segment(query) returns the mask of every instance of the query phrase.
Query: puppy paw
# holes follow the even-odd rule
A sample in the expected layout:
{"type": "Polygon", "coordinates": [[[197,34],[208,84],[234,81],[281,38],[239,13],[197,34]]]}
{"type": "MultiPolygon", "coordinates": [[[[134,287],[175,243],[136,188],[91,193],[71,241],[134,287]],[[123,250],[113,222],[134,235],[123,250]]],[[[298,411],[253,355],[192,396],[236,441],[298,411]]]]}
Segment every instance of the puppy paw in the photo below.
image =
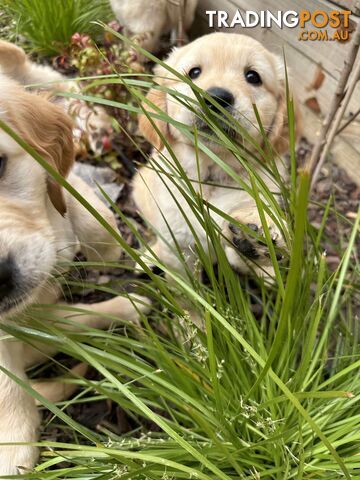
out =
{"type": "Polygon", "coordinates": [[[151,307],[151,300],[148,298],[140,295],[134,294],[133,293],[130,297],[132,302],[134,302],[136,313],[134,314],[137,320],[139,313],[144,314],[148,313],[150,311],[151,307]]]}
{"type": "Polygon", "coordinates": [[[38,448],[28,445],[15,445],[18,443],[33,443],[37,441],[38,437],[38,431],[40,424],[40,417],[33,399],[27,396],[24,391],[19,389],[10,382],[8,385],[8,390],[12,395],[7,397],[5,394],[7,390],[5,383],[5,389],[2,393],[3,408],[0,412],[0,478],[5,475],[11,475],[28,473],[36,464],[38,457],[38,448]]]}
{"type": "Polygon", "coordinates": [[[157,241],[152,245],[150,249],[146,249],[140,256],[140,262],[135,264],[135,268],[134,271],[139,274],[144,274],[146,270],[145,271],[144,265],[157,274],[161,274],[162,270],[158,265],[159,261],[171,267],[176,268],[177,264],[177,260],[175,254],[169,251],[168,247],[157,241]]]}
{"type": "Polygon", "coordinates": [[[140,257],[140,262],[136,263],[135,265],[134,272],[140,274],[144,273],[145,269],[143,268],[143,264],[151,270],[155,269],[155,261],[156,263],[155,257],[149,252],[145,252],[147,253],[143,253],[140,257]]]}
{"type": "Polygon", "coordinates": [[[128,298],[121,296],[116,297],[110,300],[106,301],[107,305],[107,312],[114,316],[118,316],[124,320],[137,324],[141,315],[149,312],[151,308],[151,302],[148,298],[135,294],[130,294],[128,298]]]}
{"type": "Polygon", "coordinates": [[[6,475],[10,475],[25,474],[31,472],[31,471],[35,465],[38,458],[38,449],[34,447],[26,446],[0,446],[0,478],[6,475]]]}
{"type": "MultiPolygon", "coordinates": [[[[78,390],[79,386],[75,383],[64,383],[63,378],[58,378],[52,379],[49,381],[35,381],[31,383],[32,388],[38,392],[41,396],[45,398],[49,401],[53,403],[64,401],[68,399],[78,390]]],[[[70,371],[71,376],[76,377],[84,377],[88,370],[89,366],[84,363],[80,363],[73,367],[70,371]]],[[[41,402],[36,400],[36,405],[41,406],[42,404],[41,402]]]]}
{"type": "MultiPolygon", "coordinates": [[[[235,221],[234,223],[228,223],[225,229],[225,236],[228,240],[225,250],[230,263],[234,269],[242,273],[247,273],[254,270],[257,275],[264,277],[273,277],[274,271],[269,250],[260,218],[258,212],[246,212],[238,211],[231,215],[235,221]],[[244,228],[240,227],[244,224],[244,228]]],[[[266,217],[268,227],[271,239],[274,246],[277,260],[281,261],[284,256],[285,243],[281,233],[276,225],[271,218],[266,217]]]]}

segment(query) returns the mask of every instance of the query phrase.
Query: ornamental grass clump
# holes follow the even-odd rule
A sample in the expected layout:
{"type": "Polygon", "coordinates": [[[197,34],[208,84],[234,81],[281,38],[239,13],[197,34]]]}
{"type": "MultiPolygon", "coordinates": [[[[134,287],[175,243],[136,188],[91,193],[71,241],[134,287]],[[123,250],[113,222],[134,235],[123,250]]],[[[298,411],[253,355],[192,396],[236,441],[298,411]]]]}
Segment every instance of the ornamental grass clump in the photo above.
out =
{"type": "MultiPolygon", "coordinates": [[[[137,238],[141,249],[134,249],[114,233],[128,256],[127,263],[107,264],[108,269],[121,266],[133,271],[129,258],[146,272],[147,276],[132,276],[132,288],[154,300],[151,316],[143,316],[138,326],[114,320],[114,328],[107,332],[79,326],[74,332],[64,327],[65,320],[55,317],[51,306],[34,307],[32,323],[26,326],[5,326],[8,332],[29,343],[38,339],[93,367],[98,373],[90,379],[67,378],[79,385],[79,393],[71,400],[55,405],[35,393],[28,384],[23,386],[53,413],[44,428],[55,425],[63,441],[43,437],[41,463],[27,478],[132,479],[200,479],[204,480],[257,479],[273,480],[322,478],[328,480],[357,478],[360,468],[359,348],[359,330],[355,313],[357,305],[359,265],[354,246],[360,222],[359,210],[337,269],[332,272],[327,268],[326,253],[321,248],[327,216],[336,210],[330,198],[325,208],[321,224],[316,228],[309,224],[307,216],[310,178],[306,167],[297,170],[292,99],[288,91],[287,105],[291,152],[290,182],[278,175],[274,152],[268,151],[265,167],[278,184],[281,195],[274,195],[249,168],[246,151],[218,127],[213,118],[208,119],[209,128],[217,133],[217,141],[232,151],[250,172],[247,187],[262,214],[269,209],[281,218],[288,247],[288,262],[282,263],[272,256],[276,275],[271,283],[259,278],[240,277],[231,268],[224,253],[220,234],[210,215],[210,207],[192,188],[194,179],[188,179],[174,155],[169,169],[171,181],[203,225],[215,256],[210,258],[195,238],[198,263],[192,272],[179,252],[175,252],[184,262],[184,275],[154,259],[154,264],[166,274],[160,275],[145,264],[142,255],[152,248],[138,232],[136,226],[113,204],[119,216],[137,238]],[[128,428],[125,433],[117,423],[100,424],[92,430],[70,416],[71,407],[104,400],[126,414],[128,428]]],[[[152,83],[117,73],[116,77],[131,95],[134,104],[102,98],[101,104],[137,113],[142,112],[145,93],[152,83]]],[[[110,226],[33,151],[32,155],[110,231],[110,226]]],[[[91,287],[118,296],[125,279],[114,278],[109,285],[91,287]]],[[[206,148],[199,133],[184,125],[175,124],[192,138],[199,151],[206,148]]],[[[164,112],[155,109],[151,117],[173,122],[164,112]]],[[[181,98],[191,109],[195,100],[181,98]]],[[[193,85],[200,102],[204,93],[193,85]]],[[[104,264],[84,264],[95,268],[104,268],[104,264]]],[[[97,103],[97,97],[89,95],[85,99],[97,103]]],[[[220,159],[212,152],[212,160],[220,165],[220,159]]],[[[77,268],[85,265],[78,261],[71,265],[77,268]]],[[[339,223],[351,221],[339,215],[339,223]]],[[[164,63],[147,54],[152,59],[166,67],[164,63]]],[[[184,82],[190,79],[177,74],[184,82]]],[[[72,283],[63,278],[64,286],[72,283]]],[[[232,128],[241,128],[233,121],[232,128]]]]}

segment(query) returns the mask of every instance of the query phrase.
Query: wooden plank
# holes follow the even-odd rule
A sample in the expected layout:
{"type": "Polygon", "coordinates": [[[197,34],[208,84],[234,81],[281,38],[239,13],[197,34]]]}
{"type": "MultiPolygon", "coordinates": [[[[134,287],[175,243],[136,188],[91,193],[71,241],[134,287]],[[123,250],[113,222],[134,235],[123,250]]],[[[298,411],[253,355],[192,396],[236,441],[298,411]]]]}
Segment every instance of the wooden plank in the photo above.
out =
{"type": "MultiPolygon", "coordinates": [[[[338,165],[344,169],[352,180],[360,186],[360,156],[359,152],[351,141],[352,137],[348,132],[353,128],[357,129],[357,133],[359,134],[359,125],[353,124],[343,134],[338,136],[331,148],[332,160],[338,165]]],[[[303,113],[304,117],[303,128],[303,134],[309,142],[314,143],[317,141],[321,126],[321,119],[310,111],[308,108],[303,113]]]]}
{"type": "Polygon", "coordinates": [[[328,2],[334,5],[334,7],[339,6],[344,9],[349,10],[351,10],[354,15],[360,16],[360,4],[359,0],[336,0],[328,2]]]}
{"type": "Polygon", "coordinates": [[[331,149],[331,153],[333,156],[333,161],[338,165],[344,169],[353,182],[360,186],[360,181],[359,168],[360,170],[359,153],[351,147],[352,146],[338,138],[335,141],[331,149]]]}

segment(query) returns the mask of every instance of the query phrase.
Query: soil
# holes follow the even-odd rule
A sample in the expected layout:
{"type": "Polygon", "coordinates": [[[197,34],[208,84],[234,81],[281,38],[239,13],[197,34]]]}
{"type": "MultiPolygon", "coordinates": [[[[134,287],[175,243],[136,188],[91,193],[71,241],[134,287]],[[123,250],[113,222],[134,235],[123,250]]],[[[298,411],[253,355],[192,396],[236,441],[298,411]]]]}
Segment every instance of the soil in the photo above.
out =
{"type": "MultiPolygon", "coordinates": [[[[319,229],[322,221],[325,207],[330,197],[332,197],[332,209],[329,214],[325,226],[323,246],[327,256],[327,261],[330,269],[335,270],[339,263],[341,254],[347,245],[360,202],[360,186],[353,182],[342,168],[333,163],[331,155],[321,170],[311,196],[311,200],[308,211],[309,219],[312,225],[319,229]]],[[[312,145],[308,143],[306,139],[302,138],[299,144],[297,154],[297,158],[300,166],[306,158],[311,153],[312,145]]],[[[360,238],[358,235],[357,242],[358,250],[360,246],[360,238]]]]}

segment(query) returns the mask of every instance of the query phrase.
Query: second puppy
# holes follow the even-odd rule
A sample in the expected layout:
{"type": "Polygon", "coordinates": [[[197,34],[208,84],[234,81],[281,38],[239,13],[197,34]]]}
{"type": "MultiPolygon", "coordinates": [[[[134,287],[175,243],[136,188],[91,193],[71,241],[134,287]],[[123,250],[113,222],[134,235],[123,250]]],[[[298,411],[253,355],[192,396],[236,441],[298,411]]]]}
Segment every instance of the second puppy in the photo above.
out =
{"type": "MultiPolygon", "coordinates": [[[[26,382],[26,368],[43,360],[54,353],[56,349],[40,344],[35,349],[2,333],[1,329],[6,329],[6,325],[18,323],[25,316],[30,325],[33,317],[28,307],[35,304],[57,304],[49,315],[48,322],[52,321],[53,317],[73,319],[75,324],[82,324],[97,328],[106,328],[112,323],[110,318],[122,318],[128,321],[137,320],[140,311],[147,310],[147,300],[136,296],[131,299],[121,296],[89,305],[81,304],[74,305],[75,311],[69,311],[64,304],[57,303],[61,298],[61,286],[53,276],[57,273],[62,273],[67,264],[72,261],[76,253],[80,251],[91,261],[117,261],[121,253],[120,245],[79,202],[50,177],[44,169],[19,145],[4,131],[0,128],[0,475],[14,475],[35,465],[38,455],[38,449],[26,443],[36,443],[38,436],[39,418],[33,398],[16,382],[12,379],[11,374],[26,382]]],[[[0,74],[0,120],[9,126],[74,187],[101,215],[113,229],[117,230],[116,221],[112,212],[105,206],[88,185],[71,172],[74,156],[71,120],[60,107],[35,94],[28,93],[15,81],[0,74]]],[[[44,396],[54,398],[51,391],[44,396]]],[[[44,318],[49,310],[43,310],[44,318]]],[[[48,389],[53,387],[49,382],[48,389]]]]}

